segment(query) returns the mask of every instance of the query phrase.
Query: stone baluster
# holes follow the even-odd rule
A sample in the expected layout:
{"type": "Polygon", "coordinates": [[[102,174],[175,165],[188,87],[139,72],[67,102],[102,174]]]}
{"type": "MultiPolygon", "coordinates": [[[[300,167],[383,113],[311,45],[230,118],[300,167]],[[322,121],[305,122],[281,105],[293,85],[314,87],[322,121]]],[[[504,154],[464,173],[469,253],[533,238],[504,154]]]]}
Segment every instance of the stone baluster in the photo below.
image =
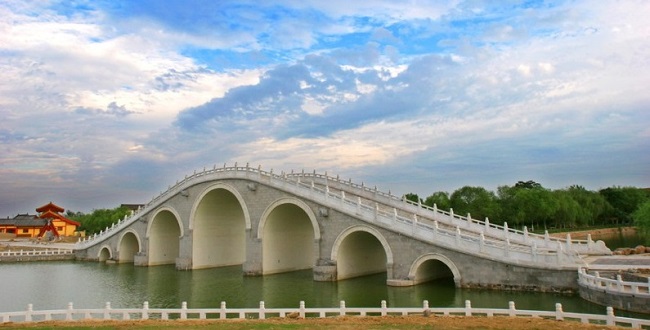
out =
{"type": "Polygon", "coordinates": [[[564,320],[564,314],[563,310],[562,305],[561,303],[557,303],[555,304],[556,310],[556,320],[560,321],[563,320],[564,320]]]}
{"type": "Polygon", "coordinates": [[[568,232],[566,235],[566,251],[571,251],[572,249],[572,243],[571,236],[568,232]]]}
{"type": "Polygon", "coordinates": [[[258,317],[260,320],[264,320],[266,315],[265,314],[265,305],[264,301],[260,301],[259,306],[259,312],[258,317]]]}
{"type": "Polygon", "coordinates": [[[527,226],[524,226],[523,231],[524,235],[523,233],[524,239],[524,243],[527,243],[528,241],[529,235],[528,231],[527,226]]]}
{"type": "Polygon", "coordinates": [[[221,301],[220,304],[220,310],[219,319],[226,319],[226,303],[225,301],[221,301]]]}

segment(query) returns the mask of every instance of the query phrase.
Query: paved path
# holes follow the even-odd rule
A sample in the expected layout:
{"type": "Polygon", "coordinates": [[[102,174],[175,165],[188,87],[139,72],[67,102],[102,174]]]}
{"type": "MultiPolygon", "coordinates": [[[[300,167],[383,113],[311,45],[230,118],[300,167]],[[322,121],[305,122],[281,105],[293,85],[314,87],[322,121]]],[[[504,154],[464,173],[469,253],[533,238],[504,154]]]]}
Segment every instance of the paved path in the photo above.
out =
{"type": "Polygon", "coordinates": [[[618,255],[608,256],[597,256],[584,258],[586,263],[587,263],[589,270],[617,270],[640,269],[650,269],[650,254],[646,254],[642,255],[638,255],[622,256],[618,255]]]}

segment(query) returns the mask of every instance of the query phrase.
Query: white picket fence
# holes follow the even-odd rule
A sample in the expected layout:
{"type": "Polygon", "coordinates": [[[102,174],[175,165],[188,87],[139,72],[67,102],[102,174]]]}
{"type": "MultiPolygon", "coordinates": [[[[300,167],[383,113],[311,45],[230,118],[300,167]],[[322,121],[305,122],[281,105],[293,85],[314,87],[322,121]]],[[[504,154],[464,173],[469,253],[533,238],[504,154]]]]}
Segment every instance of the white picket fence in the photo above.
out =
{"type": "Polygon", "coordinates": [[[473,308],[469,300],[465,301],[465,307],[449,308],[430,308],[426,299],[421,307],[387,307],[386,301],[382,301],[380,307],[373,308],[359,307],[347,307],[343,300],[337,308],[307,308],[302,300],[298,308],[265,308],[265,304],[261,301],[258,308],[227,308],[226,303],[222,302],[220,308],[207,308],[189,309],[184,301],[181,308],[150,308],[148,302],[144,302],[143,308],[112,308],[109,301],[102,309],[75,309],[72,303],[68,303],[68,309],[35,311],[30,303],[25,311],[0,313],[1,323],[16,322],[34,322],[56,320],[72,321],[77,320],[136,320],[159,319],[163,320],[174,319],[184,320],[191,319],[265,319],[271,317],[303,318],[310,317],[320,318],[338,316],[436,315],[440,316],[480,316],[491,317],[498,316],[521,317],[535,317],[551,319],[562,321],[577,321],[584,323],[601,324],[611,326],[623,326],[639,329],[650,329],[650,320],[614,316],[613,308],[607,306],[606,315],[587,314],[564,312],[561,304],[557,303],[553,311],[516,310],[514,302],[509,302],[508,309],[480,308],[473,308]]]}
{"type": "Polygon", "coordinates": [[[70,249],[37,249],[27,250],[19,249],[21,250],[16,250],[0,251],[0,257],[10,257],[33,256],[44,256],[65,255],[69,255],[74,253],[74,251],[70,249]]]}

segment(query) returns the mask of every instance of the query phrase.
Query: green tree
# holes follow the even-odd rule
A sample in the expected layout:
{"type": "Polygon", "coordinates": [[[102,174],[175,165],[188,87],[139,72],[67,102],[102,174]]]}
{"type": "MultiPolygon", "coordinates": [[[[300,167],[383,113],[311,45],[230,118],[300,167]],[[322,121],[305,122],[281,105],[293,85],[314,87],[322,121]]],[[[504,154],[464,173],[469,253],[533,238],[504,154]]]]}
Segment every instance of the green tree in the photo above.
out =
{"type": "Polygon", "coordinates": [[[587,226],[592,226],[598,223],[602,223],[603,215],[611,209],[611,205],[607,201],[600,193],[594,191],[590,191],[581,186],[573,185],[566,189],[567,192],[580,206],[577,216],[576,221],[578,225],[587,226]]]}
{"type": "Polygon", "coordinates": [[[638,229],[640,234],[645,239],[646,243],[650,244],[650,201],[647,201],[641,205],[632,215],[633,220],[635,225],[638,229]]]}
{"type": "Polygon", "coordinates": [[[633,187],[611,187],[598,191],[607,201],[612,207],[605,216],[609,222],[617,224],[622,223],[631,223],[632,217],[632,213],[636,211],[642,203],[643,204],[648,199],[648,195],[644,190],[633,187]]]}
{"type": "Polygon", "coordinates": [[[497,191],[498,201],[500,208],[500,220],[522,227],[525,225],[532,229],[536,227],[539,228],[546,228],[555,226],[554,216],[558,210],[558,203],[551,192],[538,184],[522,184],[513,186],[500,186],[497,191]]]}
{"type": "Polygon", "coordinates": [[[417,204],[417,203],[421,201],[418,195],[414,193],[408,193],[404,195],[404,198],[417,204]]]}
{"type": "Polygon", "coordinates": [[[113,209],[99,209],[93,210],[93,212],[89,214],[79,214],[72,217],[70,219],[77,221],[81,223],[79,230],[85,230],[87,235],[98,233],[123,218],[131,211],[125,207],[118,207],[113,209]]]}
{"type": "Polygon", "coordinates": [[[493,192],[485,190],[487,189],[480,187],[465,186],[454,191],[450,197],[450,204],[456,214],[463,215],[470,213],[473,218],[478,219],[484,219],[487,217],[493,217],[499,214],[499,207],[496,196],[493,192]]]}
{"type": "Polygon", "coordinates": [[[449,195],[449,193],[441,191],[438,191],[429,196],[425,199],[423,204],[433,207],[434,203],[438,209],[445,210],[449,210],[451,206],[449,195]]]}

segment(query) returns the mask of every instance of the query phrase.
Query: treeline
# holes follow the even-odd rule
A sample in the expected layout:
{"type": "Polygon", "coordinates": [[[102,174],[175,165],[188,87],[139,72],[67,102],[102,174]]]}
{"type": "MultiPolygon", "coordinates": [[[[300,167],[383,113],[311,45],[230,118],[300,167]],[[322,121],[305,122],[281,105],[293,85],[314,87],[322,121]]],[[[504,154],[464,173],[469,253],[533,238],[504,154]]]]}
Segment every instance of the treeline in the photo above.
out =
{"type": "Polygon", "coordinates": [[[86,232],[86,235],[92,235],[101,231],[122,219],[132,211],[125,207],[117,207],[113,209],[97,209],[88,214],[86,214],[79,212],[74,212],[68,211],[66,215],[69,219],[80,222],[81,226],[77,229],[86,232]]]}
{"type": "MultiPolygon", "coordinates": [[[[574,185],[564,189],[551,190],[534,181],[520,181],[511,187],[507,185],[498,187],[496,193],[481,187],[465,186],[451,193],[438,191],[423,199],[416,194],[410,193],[403,196],[409,200],[431,206],[436,205],[438,209],[447,210],[453,209],[455,214],[466,216],[470,214],[472,218],[483,220],[487,217],[493,223],[501,224],[506,221],[509,226],[521,228],[526,225],[529,230],[540,230],[556,228],[570,228],[600,226],[631,225],[635,222],[643,227],[643,217],[650,217],[650,190],[632,187],[611,187],[592,192],[581,186],[574,185]],[[648,209],[647,215],[642,211],[648,209]]],[[[648,228],[650,232],[650,219],[647,219],[648,228]]]]}

